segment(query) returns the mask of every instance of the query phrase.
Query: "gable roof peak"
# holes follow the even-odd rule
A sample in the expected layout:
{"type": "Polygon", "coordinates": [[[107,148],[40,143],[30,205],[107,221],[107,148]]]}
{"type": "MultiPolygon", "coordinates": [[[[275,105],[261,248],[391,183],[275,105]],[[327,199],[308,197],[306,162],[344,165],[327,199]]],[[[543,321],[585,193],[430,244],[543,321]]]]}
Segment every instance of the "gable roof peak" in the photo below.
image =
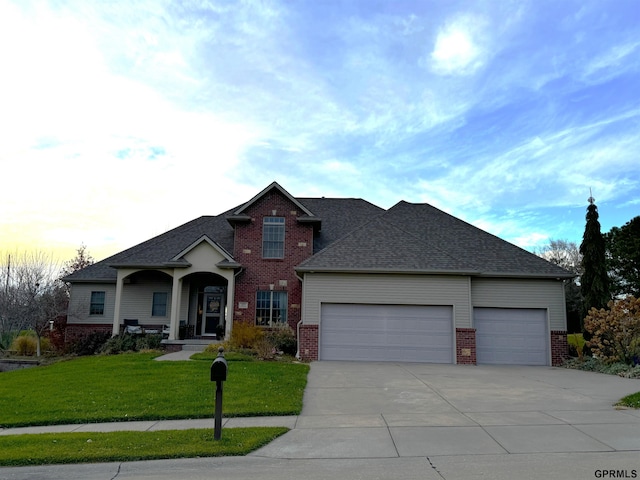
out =
{"type": "Polygon", "coordinates": [[[248,208],[269,192],[273,190],[277,190],[300,209],[305,214],[310,217],[316,216],[294,197],[275,181],[274,181],[251,199],[233,212],[232,216],[242,216],[247,208],[248,208]]]}

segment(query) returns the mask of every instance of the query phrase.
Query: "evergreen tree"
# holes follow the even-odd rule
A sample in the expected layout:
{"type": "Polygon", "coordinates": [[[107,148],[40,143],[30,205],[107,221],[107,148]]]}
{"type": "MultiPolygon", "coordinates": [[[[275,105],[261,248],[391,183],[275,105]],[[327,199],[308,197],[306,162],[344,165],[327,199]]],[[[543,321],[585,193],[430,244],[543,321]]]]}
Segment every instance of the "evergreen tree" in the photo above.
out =
{"type": "Polygon", "coordinates": [[[594,202],[594,198],[590,197],[586,217],[586,224],[582,242],[580,246],[580,253],[582,256],[582,264],[583,272],[581,278],[581,290],[584,300],[585,314],[593,307],[598,309],[605,308],[610,299],[609,286],[605,255],[605,241],[601,231],[601,227],[598,220],[599,216],[597,207],[594,202]]]}
{"type": "Polygon", "coordinates": [[[614,296],[619,296],[632,295],[640,299],[640,216],[637,216],[621,227],[613,227],[608,234],[605,235],[611,278],[611,291],[614,296]]]}

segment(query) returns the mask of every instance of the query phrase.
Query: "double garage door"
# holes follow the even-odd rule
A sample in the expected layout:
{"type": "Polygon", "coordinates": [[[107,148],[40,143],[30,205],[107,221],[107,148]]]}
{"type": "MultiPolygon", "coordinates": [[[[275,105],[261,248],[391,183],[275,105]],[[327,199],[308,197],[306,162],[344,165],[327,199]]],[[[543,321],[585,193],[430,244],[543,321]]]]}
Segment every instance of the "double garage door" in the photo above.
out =
{"type": "Polygon", "coordinates": [[[333,304],[323,303],[321,309],[321,317],[320,360],[394,361],[441,363],[453,363],[454,359],[452,306],[333,304]]]}

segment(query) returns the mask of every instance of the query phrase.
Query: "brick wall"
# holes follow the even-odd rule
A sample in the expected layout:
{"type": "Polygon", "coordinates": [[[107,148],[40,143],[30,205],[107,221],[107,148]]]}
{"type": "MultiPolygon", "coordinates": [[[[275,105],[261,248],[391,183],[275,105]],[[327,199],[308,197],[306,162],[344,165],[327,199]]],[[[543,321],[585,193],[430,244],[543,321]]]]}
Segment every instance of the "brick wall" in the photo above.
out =
{"type": "Polygon", "coordinates": [[[313,361],[318,360],[318,348],[319,344],[318,331],[318,325],[306,325],[302,324],[300,327],[300,337],[299,341],[300,349],[300,354],[303,360],[308,361],[313,361]]]}
{"type": "Polygon", "coordinates": [[[270,290],[273,284],[273,291],[286,291],[288,299],[287,320],[290,327],[295,330],[301,316],[302,286],[293,268],[313,254],[313,226],[297,223],[297,217],[304,214],[293,202],[276,190],[272,190],[259,199],[244,212],[252,218],[250,222],[236,224],[233,256],[244,268],[241,274],[236,278],[235,291],[235,303],[233,307],[234,322],[255,323],[256,301],[256,292],[262,290],[270,290]],[[262,259],[262,241],[263,219],[267,216],[285,217],[285,246],[283,259],[262,259]],[[240,304],[246,304],[246,308],[240,308],[240,304]]]}
{"type": "Polygon", "coordinates": [[[73,343],[86,337],[95,332],[102,332],[111,334],[113,329],[113,324],[67,324],[64,336],[66,345],[73,343]]]}
{"type": "Polygon", "coordinates": [[[551,331],[551,342],[552,362],[552,366],[557,366],[561,365],[568,357],[568,352],[567,331],[551,331]]]}
{"type": "Polygon", "coordinates": [[[472,328],[456,328],[456,360],[458,364],[469,364],[476,365],[476,331],[472,328]]]}

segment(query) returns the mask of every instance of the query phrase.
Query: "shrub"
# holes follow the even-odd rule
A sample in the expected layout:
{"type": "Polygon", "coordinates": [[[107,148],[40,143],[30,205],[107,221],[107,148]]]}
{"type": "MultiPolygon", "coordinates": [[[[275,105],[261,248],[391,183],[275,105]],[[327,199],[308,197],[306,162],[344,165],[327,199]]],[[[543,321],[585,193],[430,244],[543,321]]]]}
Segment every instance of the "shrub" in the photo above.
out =
{"type": "Polygon", "coordinates": [[[569,355],[574,357],[576,356],[582,361],[584,358],[584,353],[585,341],[582,334],[577,333],[567,335],[569,355]]]}
{"type": "Polygon", "coordinates": [[[3,350],[7,350],[11,349],[11,344],[12,346],[13,342],[17,336],[17,332],[13,331],[8,331],[10,332],[3,332],[0,336],[0,349],[3,350]]]}
{"type": "Polygon", "coordinates": [[[107,340],[100,352],[101,353],[109,355],[110,354],[116,354],[121,353],[127,351],[134,351],[136,344],[136,338],[132,335],[127,333],[123,333],[107,340]]]}
{"type": "Polygon", "coordinates": [[[105,332],[92,332],[92,333],[83,338],[72,343],[68,349],[69,353],[75,354],[81,356],[93,355],[101,351],[103,347],[111,337],[111,333],[105,332]]]}
{"type": "Polygon", "coordinates": [[[294,331],[287,325],[275,328],[267,333],[266,335],[276,350],[288,355],[295,355],[297,351],[297,343],[294,331]]]}
{"type": "Polygon", "coordinates": [[[143,350],[159,350],[161,347],[162,336],[155,334],[148,334],[143,336],[139,336],[136,340],[136,350],[140,351],[143,350]]]}
{"type": "Polygon", "coordinates": [[[248,323],[238,322],[234,323],[230,341],[230,346],[233,348],[237,348],[241,349],[246,348],[253,348],[258,341],[263,338],[264,334],[263,330],[259,327],[248,323]]]}
{"type": "Polygon", "coordinates": [[[271,340],[267,336],[263,336],[263,337],[256,341],[253,348],[255,351],[258,358],[265,360],[270,360],[274,358],[276,354],[276,350],[271,340]]]}
{"type": "Polygon", "coordinates": [[[125,352],[132,352],[146,350],[160,350],[162,337],[161,335],[146,335],[138,336],[126,333],[121,334],[111,338],[106,342],[100,352],[108,355],[113,354],[117,354],[125,352]]]}
{"type": "Polygon", "coordinates": [[[594,308],[590,310],[584,321],[585,330],[593,336],[587,343],[593,353],[606,363],[622,362],[628,365],[633,365],[634,361],[640,354],[640,299],[630,296],[622,300],[610,301],[607,310],[603,309],[598,310],[594,308]]]}
{"type": "Polygon", "coordinates": [[[598,358],[590,357],[585,357],[584,361],[574,358],[565,362],[564,367],[574,369],[586,371],[595,372],[606,374],[615,375],[626,378],[640,378],[640,365],[632,366],[620,362],[610,363],[605,363],[598,358]]]}
{"type": "Polygon", "coordinates": [[[17,337],[13,341],[11,346],[11,350],[16,350],[17,355],[24,356],[32,356],[36,354],[37,348],[37,338],[34,336],[26,334],[22,334],[17,337]]]}

